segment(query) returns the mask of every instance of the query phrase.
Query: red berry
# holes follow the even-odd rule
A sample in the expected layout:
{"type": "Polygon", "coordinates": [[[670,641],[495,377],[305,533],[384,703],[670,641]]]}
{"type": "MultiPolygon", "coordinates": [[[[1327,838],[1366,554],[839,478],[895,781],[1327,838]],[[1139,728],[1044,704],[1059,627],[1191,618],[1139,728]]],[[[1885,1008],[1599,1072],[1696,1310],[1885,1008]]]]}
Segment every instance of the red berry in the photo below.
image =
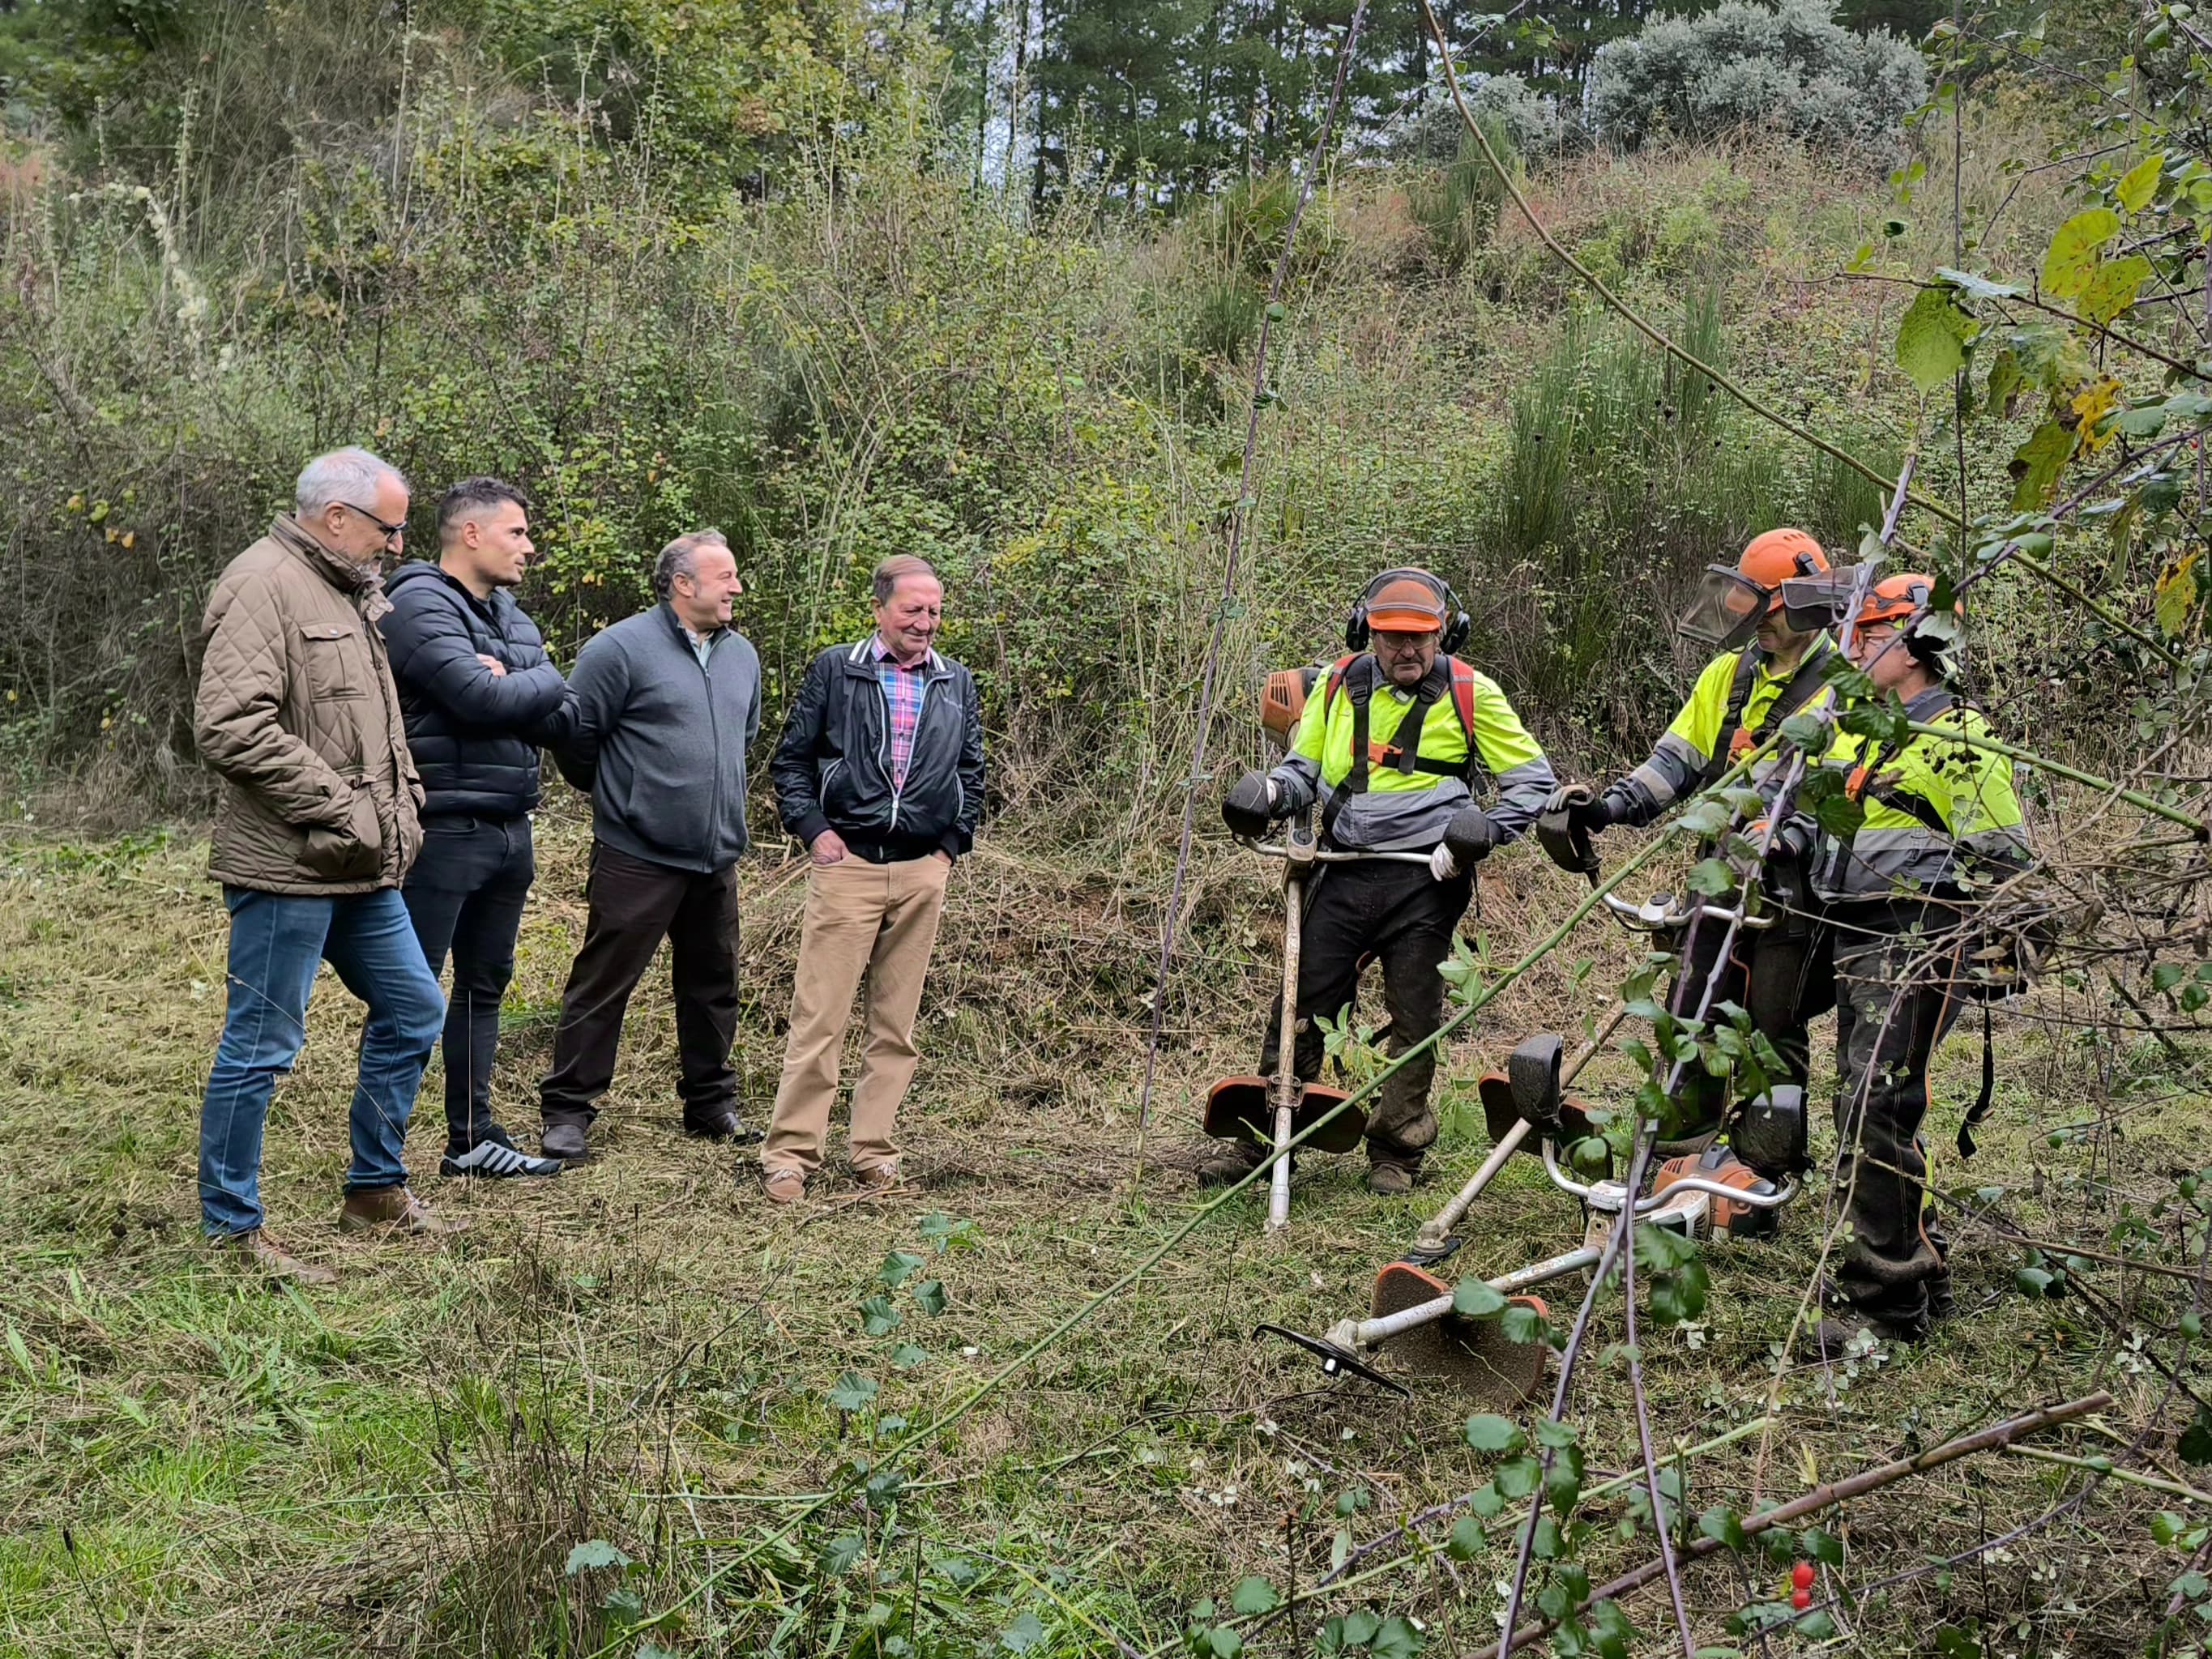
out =
{"type": "Polygon", "coordinates": [[[1794,1608],[1802,1611],[1809,1607],[1812,1601],[1812,1595],[1809,1589],[1800,1588],[1793,1590],[1791,1597],[1791,1604],[1794,1608]]]}
{"type": "Polygon", "coordinates": [[[1815,1580],[1815,1570],[1809,1562],[1800,1561],[1792,1568],[1791,1581],[1794,1588],[1802,1591],[1809,1590],[1815,1580]]]}

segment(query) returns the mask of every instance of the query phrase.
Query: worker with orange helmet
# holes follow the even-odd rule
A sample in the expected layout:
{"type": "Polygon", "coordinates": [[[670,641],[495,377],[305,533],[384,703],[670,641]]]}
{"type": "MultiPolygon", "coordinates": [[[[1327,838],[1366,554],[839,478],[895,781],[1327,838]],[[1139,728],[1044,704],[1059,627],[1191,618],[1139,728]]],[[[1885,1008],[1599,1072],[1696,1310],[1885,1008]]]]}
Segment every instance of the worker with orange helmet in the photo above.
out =
{"type": "MultiPolygon", "coordinates": [[[[1839,1316],[1822,1319],[1802,1345],[1805,1358],[1841,1358],[1861,1334],[1915,1340],[1948,1310],[1948,1273],[1941,1239],[1924,1215],[1926,1158],[1919,1133],[1929,1103],[1928,1073],[1932,1055],[1965,1001],[2015,988],[1969,965],[1971,953],[1992,933],[1994,915],[2031,860],[2010,761],[1986,747],[1988,724],[1951,684],[1964,607],[1938,601],[1943,588],[1932,576],[1908,572],[1864,586],[1843,611],[1847,652],[1893,712],[1929,731],[1892,730],[1879,737],[1840,729],[1820,766],[1844,779],[1844,793],[1863,814],[1847,834],[1826,812],[1811,860],[1811,885],[1831,935],[1838,1019],[1837,1189],[1850,1237],[1829,1290],[1839,1316]]],[[[1968,1128],[1960,1130],[1960,1152],[1972,1151],[1968,1128]]]]}
{"type": "MultiPolygon", "coordinates": [[[[1647,760],[1599,793],[1579,783],[1560,788],[1548,799],[1538,837],[1563,865],[1594,871],[1587,836],[1613,825],[1644,826],[1671,805],[1714,784],[1790,715],[1826,691],[1825,674],[1837,661],[1824,608],[1802,621],[1784,605],[1784,584],[1801,588],[1831,573],[1830,561],[1816,539],[1801,529],[1783,527],[1754,537],[1735,563],[1709,565],[1698,598],[1679,623],[1684,634],[1722,648],[1701,672],[1691,695],[1647,760]]],[[[1713,1000],[1741,1004],[1784,1060],[1786,1079],[1803,1085],[1809,1075],[1808,1020],[1826,1011],[1832,994],[1824,935],[1802,891],[1801,871],[1784,853],[1770,860],[1766,885],[1772,920],[1762,932],[1739,935],[1713,1000]]],[[[1682,1104],[1692,1126],[1717,1127],[1726,1104],[1727,1081],[1697,1072],[1685,1080],[1682,1104]]],[[[1715,963],[1701,959],[1676,978],[1669,998],[1680,1012],[1695,1008],[1715,963]]],[[[1700,936],[1710,954],[1718,938],[1700,936]]]]}
{"type": "MultiPolygon", "coordinates": [[[[1237,835],[1258,838],[1272,822],[1320,808],[1321,844],[1334,851],[1424,854],[1424,860],[1366,860],[1332,864],[1309,890],[1297,995],[1296,1074],[1309,1082],[1319,1076],[1326,1042],[1317,1016],[1335,1019],[1349,1012],[1365,963],[1380,961],[1394,1057],[1419,1044],[1441,1025],[1446,983],[1439,974],[1472,893],[1475,862],[1529,827],[1556,784],[1549,763],[1496,683],[1454,655],[1467,640],[1471,622],[1450,586],[1428,570],[1400,568],[1376,575],[1352,609],[1344,635],[1349,649],[1306,697],[1281,765],[1241,777],[1221,804],[1224,822],[1237,835]]],[[[1431,1048],[1383,1081],[1366,1130],[1370,1190],[1386,1196],[1409,1192],[1438,1127],[1428,1099],[1436,1060],[1431,1048]]],[[[1228,1184],[1246,1176],[1263,1155],[1257,1140],[1230,1140],[1197,1171],[1203,1184],[1228,1184]]],[[[1259,1071],[1275,1072],[1280,1020],[1269,1018],[1259,1071]]]]}

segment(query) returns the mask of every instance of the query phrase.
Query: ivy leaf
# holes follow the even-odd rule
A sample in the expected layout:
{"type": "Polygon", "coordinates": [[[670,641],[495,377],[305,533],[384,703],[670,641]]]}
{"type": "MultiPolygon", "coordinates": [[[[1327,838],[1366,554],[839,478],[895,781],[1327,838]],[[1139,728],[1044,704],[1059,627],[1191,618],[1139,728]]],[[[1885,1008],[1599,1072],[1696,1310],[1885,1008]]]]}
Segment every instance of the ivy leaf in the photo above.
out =
{"type": "Polygon", "coordinates": [[[2040,426],[2015,453],[2007,470],[2016,483],[2011,504],[2014,511],[2029,511],[2045,506],[2067,462],[2071,459],[2078,440],[2075,430],[2051,418],[2040,426]]]}
{"type": "Polygon", "coordinates": [[[1462,1516],[1455,1524],[1446,1543],[1446,1553],[1454,1560],[1466,1562],[1481,1552],[1487,1540],[1480,1524],[1474,1516],[1462,1516]]]}
{"type": "Polygon", "coordinates": [[[2100,250],[2120,228],[2120,216],[2109,209],[2100,207],[2086,210],[2066,222],[2055,234],[2042,266],[2040,285],[2046,298],[2063,300],[2078,296],[2088,284],[2100,250]]]}
{"type": "Polygon", "coordinates": [[[1838,1569],[1844,1565],[1844,1554],[1841,1540],[1818,1527],[1803,1530],[1799,1536],[1800,1548],[1804,1557],[1838,1569]]]}
{"type": "Polygon", "coordinates": [[[1404,1615],[1393,1614],[1387,1620],[1367,1646],[1373,1659],[1413,1659],[1421,1652],[1425,1644],[1425,1638],[1404,1615]]]}
{"type": "Polygon", "coordinates": [[[1682,813],[1678,822],[1682,828],[1695,836],[1705,838],[1717,836],[1727,830],[1730,821],[1728,809],[1717,800],[1700,799],[1682,813]]]}
{"type": "Polygon", "coordinates": [[[885,1335],[901,1322],[902,1316],[884,1296],[877,1295],[864,1299],[860,1304],[866,1334],[873,1337],[885,1335]]]}
{"type": "Polygon", "coordinates": [[[1500,1330],[1509,1341],[1525,1345],[1546,1340],[1550,1333],[1550,1328],[1544,1316],[1533,1307],[1517,1302],[1510,1304],[1500,1316],[1500,1330]]]}
{"type": "Polygon", "coordinates": [[[876,1397],[879,1386],[875,1379],[848,1370],[842,1374],[837,1385],[828,1392],[827,1399],[833,1407],[842,1411],[850,1412],[865,1409],[876,1397]]]}
{"type": "Polygon", "coordinates": [[[1493,1316],[1502,1312],[1507,1305],[1506,1298],[1483,1280],[1469,1279],[1459,1282],[1453,1293],[1453,1310],[1458,1316],[1468,1318],[1480,1318],[1493,1316]]]}
{"type": "Polygon", "coordinates": [[[1839,721],[1844,730],[1886,748],[1901,749],[1911,742],[1910,722],[1901,705],[1893,696],[1847,710],[1839,721]]]}
{"type": "Polygon", "coordinates": [[[926,1315],[934,1317],[944,1313],[949,1304],[941,1281],[933,1279],[920,1282],[914,1287],[912,1294],[915,1304],[926,1315]]]}
{"type": "Polygon", "coordinates": [[[1036,1647],[1044,1640],[1047,1633],[1044,1626],[1035,1613],[1025,1611],[1017,1617],[1011,1626],[1000,1636],[999,1647],[1004,1651],[1019,1654],[1036,1647]]]}
{"type": "Polygon", "coordinates": [[[901,1369],[909,1369],[924,1362],[928,1357],[925,1350],[911,1343],[902,1343],[893,1349],[890,1357],[891,1364],[901,1369]]]}
{"type": "Polygon", "coordinates": [[[1282,1596],[1267,1578],[1256,1575],[1245,1577],[1238,1585],[1231,1598],[1231,1607],[1235,1613],[1249,1617],[1267,1613],[1281,1605],[1282,1596]]]}
{"type": "Polygon", "coordinates": [[[1948,381],[1965,366],[1967,343],[1974,332],[1974,322],[1956,304],[1948,289],[1923,289],[1900,320],[1893,349],[1898,364],[1922,392],[1929,392],[1948,381]]]}
{"type": "Polygon", "coordinates": [[[1503,1511],[1506,1501],[1492,1482],[1478,1489],[1469,1496],[1468,1505],[1475,1515],[1486,1519],[1494,1518],[1503,1511]]]}
{"type": "Polygon", "coordinates": [[[1707,858],[1693,866],[1685,879],[1691,890],[1707,896],[1723,897],[1732,893],[1735,887],[1735,873],[1725,861],[1717,858],[1707,858]]]}
{"type": "Polygon", "coordinates": [[[1700,1516],[1698,1524],[1701,1534],[1732,1550],[1741,1550],[1745,1547],[1746,1536],[1741,1517],[1736,1511],[1724,1505],[1714,1505],[1700,1516]]]}
{"type": "Polygon", "coordinates": [[[1824,753],[1830,743],[1829,722],[1818,714],[1801,713],[1791,715],[1783,722],[1779,733],[1785,740],[1812,754],[1824,753]]]}
{"type": "Polygon", "coordinates": [[[1471,1416],[1467,1419],[1463,1432],[1467,1444],[1475,1450],[1487,1452],[1517,1452],[1524,1449],[1527,1441],[1522,1431],[1505,1419],[1487,1414],[1471,1416]]]}
{"type": "Polygon", "coordinates": [[[1808,1640],[1819,1641],[1833,1638],[1837,1632],[1831,1615],[1826,1610],[1815,1609],[1805,1613],[1796,1620],[1793,1627],[1799,1636],[1808,1640]]]}
{"type": "Polygon", "coordinates": [[[2099,326],[2106,325],[2133,305],[2142,285],[2153,273],[2149,262],[2141,255],[2132,255],[2098,264],[2076,303],[2080,315],[2099,326]]]}
{"type": "Polygon", "coordinates": [[[900,1250],[893,1250],[888,1254],[877,1275],[878,1280],[887,1287],[895,1287],[923,1265],[923,1257],[900,1250]]]}
{"type": "Polygon", "coordinates": [[[1814,816],[1824,831],[1841,841],[1850,841],[1863,825],[1866,812],[1863,804],[1839,792],[1814,806],[1814,816]]]}
{"type": "Polygon", "coordinates": [[[1581,1447],[1571,1445],[1556,1450],[1543,1482],[1544,1497],[1563,1522],[1570,1515],[1580,1498],[1585,1460],[1581,1447]]]}
{"type": "Polygon", "coordinates": [[[2115,188],[2115,196],[2125,210],[2130,214],[2141,211],[2156,193],[2165,158],[2164,153],[2155,151],[2145,156],[2124,174],[2115,188]]]}

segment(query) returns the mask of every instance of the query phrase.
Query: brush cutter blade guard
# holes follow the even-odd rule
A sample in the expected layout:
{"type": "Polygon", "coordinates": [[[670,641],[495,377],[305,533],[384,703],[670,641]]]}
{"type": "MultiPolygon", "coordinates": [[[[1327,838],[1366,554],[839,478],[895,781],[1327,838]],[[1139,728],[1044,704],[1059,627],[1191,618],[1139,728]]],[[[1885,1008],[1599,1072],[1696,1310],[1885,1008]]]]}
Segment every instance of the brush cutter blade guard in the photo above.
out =
{"type": "Polygon", "coordinates": [[[1561,1073],[1564,1051],[1564,1041],[1555,1034],[1540,1033],[1525,1039],[1508,1058],[1507,1075],[1518,1115],[1540,1133],[1553,1133],[1558,1126],[1562,1103],[1561,1073]]]}
{"type": "MultiPolygon", "coordinates": [[[[1504,1073],[1489,1073],[1479,1080],[1478,1091],[1484,1111],[1486,1127],[1493,1146],[1502,1141],[1524,1117],[1510,1080],[1504,1073]]],[[[1542,1139],[1569,1142],[1595,1133],[1585,1103],[1564,1096],[1559,1100],[1553,1126],[1533,1125],[1540,1133],[1524,1140],[1520,1150],[1532,1156],[1540,1155],[1542,1139]]]]}
{"type": "MultiPolygon", "coordinates": [[[[1219,1079],[1209,1091],[1202,1121],[1204,1133],[1216,1139],[1245,1139],[1271,1146],[1274,1134],[1270,1079],[1254,1076],[1236,1076],[1219,1079]]],[[[1366,1113],[1356,1106],[1338,1115],[1303,1149],[1334,1154],[1350,1152],[1358,1147],[1365,1133],[1366,1113]]],[[[1347,1099],[1347,1091],[1317,1084],[1306,1084],[1292,1116],[1292,1133],[1300,1133],[1347,1099]]]]}
{"type": "Polygon", "coordinates": [[[1267,1334],[1281,1338],[1320,1359],[1324,1374],[1333,1377],[1343,1375],[1354,1375],[1410,1400],[1411,1389],[1374,1368],[1350,1351],[1324,1339],[1312,1337],[1278,1325],[1265,1322],[1255,1328],[1254,1337],[1267,1334]]]}
{"type": "MultiPolygon", "coordinates": [[[[1456,1385],[1472,1403],[1503,1410],[1516,1407],[1535,1396],[1545,1379],[1548,1347],[1541,1341],[1521,1345],[1507,1339],[1498,1319],[1471,1320],[1448,1316],[1389,1338],[1383,1350],[1416,1376],[1456,1385]]],[[[1372,1295],[1371,1316],[1378,1317],[1402,1311],[1450,1293],[1452,1286],[1419,1267],[1401,1262],[1387,1265],[1377,1275],[1372,1295]]],[[[1516,1297],[1510,1299],[1549,1317],[1546,1304],[1534,1297],[1516,1297]]]]}

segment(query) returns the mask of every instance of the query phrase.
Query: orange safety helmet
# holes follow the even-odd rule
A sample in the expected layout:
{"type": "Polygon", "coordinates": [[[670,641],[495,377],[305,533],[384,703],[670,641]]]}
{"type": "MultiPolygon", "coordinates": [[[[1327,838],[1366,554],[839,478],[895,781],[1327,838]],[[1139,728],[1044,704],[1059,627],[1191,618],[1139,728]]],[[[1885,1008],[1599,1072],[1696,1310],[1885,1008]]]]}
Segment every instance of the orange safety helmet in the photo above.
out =
{"type": "MultiPolygon", "coordinates": [[[[1958,641],[1955,629],[1941,631],[1927,625],[1935,619],[1929,607],[1936,589],[1936,579],[1923,573],[1903,573],[1881,579],[1867,591],[1851,620],[1856,629],[1887,623],[1906,623],[1903,638],[1907,650],[1917,660],[1947,677],[1951,668],[1950,653],[1958,641]]],[[[1964,620],[1964,603],[1954,599],[1950,608],[1954,618],[1964,620]]]]}
{"type": "Polygon", "coordinates": [[[1726,650],[1746,642],[1763,617],[1783,607],[1783,583],[1830,573],[1828,556],[1812,536],[1798,528],[1783,527],[1765,532],[1748,543],[1735,565],[1708,564],[1698,597],[1679,625],[1684,633],[1726,650]]]}

